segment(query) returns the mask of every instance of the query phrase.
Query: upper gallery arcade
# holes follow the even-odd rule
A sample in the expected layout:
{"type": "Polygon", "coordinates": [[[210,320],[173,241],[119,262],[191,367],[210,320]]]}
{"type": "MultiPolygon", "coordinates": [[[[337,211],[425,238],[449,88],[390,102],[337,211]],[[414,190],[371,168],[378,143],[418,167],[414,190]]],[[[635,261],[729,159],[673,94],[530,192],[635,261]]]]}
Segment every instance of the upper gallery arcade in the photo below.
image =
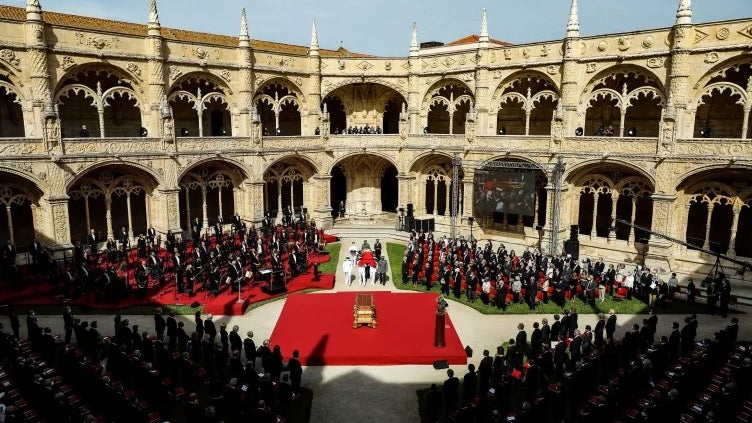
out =
{"type": "MultiPolygon", "coordinates": [[[[699,246],[752,257],[752,247],[736,241],[738,231],[751,228],[752,100],[752,18],[710,23],[693,23],[691,1],[680,0],[673,27],[618,34],[580,37],[577,0],[573,0],[562,39],[517,46],[490,38],[485,9],[481,14],[479,34],[437,47],[421,48],[416,25],[406,35],[406,57],[383,57],[320,48],[314,22],[308,47],[251,39],[244,9],[240,15],[237,38],[161,27],[156,0],[149,1],[144,25],[42,11],[39,0],[28,0],[25,8],[0,6],[0,199],[8,210],[0,215],[0,236],[24,245],[34,236],[53,246],[66,246],[94,227],[109,234],[123,226],[134,234],[152,225],[161,231],[182,229],[193,215],[206,222],[238,212],[248,222],[287,206],[304,206],[326,227],[341,201],[349,214],[369,216],[396,211],[412,202],[418,214],[432,216],[440,228],[449,224],[451,187],[457,183],[461,191],[459,223],[465,229],[472,212],[473,176],[477,166],[463,166],[459,181],[453,181],[452,157],[480,166],[492,160],[552,164],[561,156],[566,163],[560,207],[554,207],[552,174],[537,170],[535,216],[502,215],[479,220],[481,233],[502,238],[510,234],[521,245],[531,245],[552,231],[567,233],[571,224],[580,224],[583,248],[609,248],[629,257],[646,236],[613,223],[619,217],[699,246]]],[[[658,242],[650,252],[663,258],[689,254],[683,248],[658,242]]]]}

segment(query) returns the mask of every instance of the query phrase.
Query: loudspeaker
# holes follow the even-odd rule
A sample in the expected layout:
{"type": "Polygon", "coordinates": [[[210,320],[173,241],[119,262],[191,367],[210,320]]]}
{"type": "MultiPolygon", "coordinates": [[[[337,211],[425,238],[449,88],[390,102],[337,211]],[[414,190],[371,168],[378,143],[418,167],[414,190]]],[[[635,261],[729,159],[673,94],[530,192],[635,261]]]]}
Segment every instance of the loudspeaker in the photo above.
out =
{"type": "Polygon", "coordinates": [[[571,255],[571,257],[575,260],[579,260],[579,242],[576,240],[571,239],[564,242],[564,250],[566,254],[571,255]]]}
{"type": "Polygon", "coordinates": [[[414,213],[414,208],[412,203],[408,203],[407,206],[407,217],[412,217],[414,213]]]}
{"type": "Polygon", "coordinates": [[[465,352],[467,357],[472,357],[473,353],[473,351],[471,347],[470,346],[466,346],[465,348],[465,352]]]}
{"type": "Polygon", "coordinates": [[[433,365],[434,369],[439,370],[446,369],[450,366],[449,365],[447,360],[436,360],[438,361],[434,361],[433,365]]]}
{"type": "Polygon", "coordinates": [[[570,240],[576,241],[578,240],[579,230],[579,225],[571,225],[570,230],[570,240]]]}

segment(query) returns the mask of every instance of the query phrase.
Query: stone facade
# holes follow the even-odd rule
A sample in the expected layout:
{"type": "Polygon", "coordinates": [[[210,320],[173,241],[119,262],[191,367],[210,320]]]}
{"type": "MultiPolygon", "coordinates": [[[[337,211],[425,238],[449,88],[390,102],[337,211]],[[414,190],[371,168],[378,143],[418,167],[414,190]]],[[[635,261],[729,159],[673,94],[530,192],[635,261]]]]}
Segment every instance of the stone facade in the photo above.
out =
{"type": "Polygon", "coordinates": [[[441,47],[420,49],[415,26],[408,57],[382,58],[319,48],[315,24],[309,47],[251,40],[243,11],[238,38],[161,28],[154,0],[145,26],[42,11],[38,1],[29,1],[25,9],[0,5],[0,99],[0,199],[8,210],[1,233],[23,247],[34,237],[56,249],[65,249],[93,228],[110,237],[124,226],[133,236],[152,225],[161,232],[185,229],[195,216],[207,225],[237,212],[250,223],[289,205],[306,207],[321,226],[329,227],[343,199],[348,217],[394,213],[412,203],[418,215],[434,218],[438,231],[449,232],[452,184],[461,187],[458,232],[468,235],[474,172],[489,161],[538,163],[535,216],[497,215],[475,216],[474,237],[498,239],[521,248],[537,244],[554,251],[562,247],[547,245],[554,230],[562,241],[572,225],[580,225],[581,254],[607,255],[611,260],[651,260],[663,268],[694,272],[713,260],[689,248],[648,236],[614,220],[620,218],[700,247],[743,257],[752,257],[750,242],[736,233],[752,230],[752,147],[749,124],[752,105],[752,19],[700,24],[691,22],[691,9],[680,7],[673,28],[580,38],[575,0],[564,40],[518,46],[490,39],[484,11],[479,35],[441,47]],[[548,170],[561,156],[566,166],[560,190],[548,170]],[[452,158],[463,160],[459,180],[454,181],[452,158]],[[348,134],[352,127],[367,127],[378,134],[348,134]],[[559,206],[552,204],[556,192],[562,195],[559,206]]]}

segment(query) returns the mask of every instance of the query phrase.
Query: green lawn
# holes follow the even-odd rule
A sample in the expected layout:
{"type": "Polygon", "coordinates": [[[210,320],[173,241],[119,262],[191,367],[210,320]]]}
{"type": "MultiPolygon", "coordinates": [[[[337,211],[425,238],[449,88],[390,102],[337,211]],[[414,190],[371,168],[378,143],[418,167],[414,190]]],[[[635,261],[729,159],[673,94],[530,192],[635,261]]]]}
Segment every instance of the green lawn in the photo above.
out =
{"type": "Polygon", "coordinates": [[[325,250],[329,255],[330,257],[329,261],[320,265],[319,266],[319,272],[326,274],[336,274],[339,261],[341,246],[341,242],[335,242],[326,245],[325,250]]]}
{"type": "MultiPolygon", "coordinates": [[[[650,308],[643,302],[635,299],[617,301],[607,297],[604,302],[597,301],[594,307],[579,299],[565,304],[564,308],[576,307],[579,313],[591,312],[595,314],[600,313],[607,314],[610,309],[614,309],[619,314],[647,314],[650,308]]],[[[474,302],[466,301],[464,294],[457,298],[451,293],[446,299],[462,303],[484,314],[561,314],[564,309],[552,302],[539,304],[534,311],[525,304],[512,304],[504,311],[499,309],[492,305],[485,305],[478,299],[474,302]]],[[[426,287],[424,283],[414,288],[411,283],[402,284],[401,269],[402,258],[406,249],[406,245],[387,243],[387,252],[396,289],[426,292],[426,287]]],[[[658,309],[658,313],[681,314],[704,313],[704,308],[700,305],[694,305],[681,301],[675,301],[665,310],[658,309]]],[[[439,288],[436,284],[430,291],[439,293],[439,288]]]]}

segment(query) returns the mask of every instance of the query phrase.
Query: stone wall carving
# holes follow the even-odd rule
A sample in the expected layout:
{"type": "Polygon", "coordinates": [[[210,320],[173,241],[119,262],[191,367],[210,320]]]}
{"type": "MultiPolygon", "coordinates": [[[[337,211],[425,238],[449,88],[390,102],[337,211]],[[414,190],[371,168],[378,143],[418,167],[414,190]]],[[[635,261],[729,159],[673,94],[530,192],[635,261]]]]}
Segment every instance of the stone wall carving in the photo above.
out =
{"type": "Polygon", "coordinates": [[[18,69],[20,65],[20,59],[16,55],[14,51],[9,49],[0,49],[0,59],[1,59],[9,64],[14,68],[18,69]]]}
{"type": "Polygon", "coordinates": [[[114,36],[112,37],[108,37],[100,35],[90,34],[85,34],[81,32],[76,32],[75,36],[79,45],[83,45],[94,48],[99,50],[106,49],[117,49],[120,43],[120,39],[114,36]]]}

